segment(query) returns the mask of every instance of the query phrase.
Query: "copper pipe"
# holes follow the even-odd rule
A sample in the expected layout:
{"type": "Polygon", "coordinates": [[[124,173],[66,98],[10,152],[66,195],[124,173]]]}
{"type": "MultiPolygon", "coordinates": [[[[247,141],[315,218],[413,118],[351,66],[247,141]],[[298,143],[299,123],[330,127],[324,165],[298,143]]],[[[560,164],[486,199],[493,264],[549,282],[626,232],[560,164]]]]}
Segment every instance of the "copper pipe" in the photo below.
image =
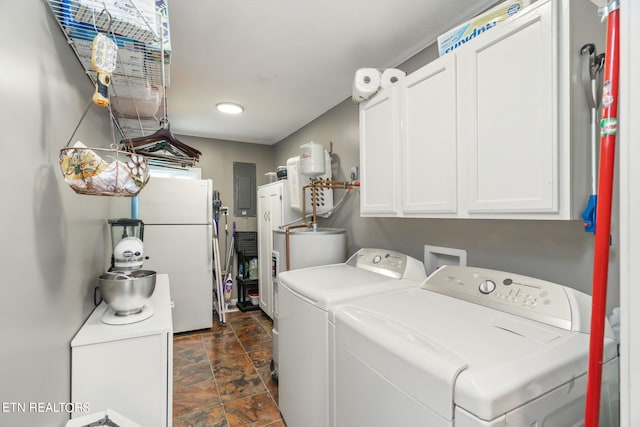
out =
{"type": "Polygon", "coordinates": [[[337,185],[341,185],[345,186],[350,184],[350,183],[343,181],[335,181],[327,180],[322,182],[324,183],[322,184],[337,185]]]}
{"type": "Polygon", "coordinates": [[[306,200],[305,191],[307,188],[311,188],[312,203],[312,225],[315,226],[317,217],[316,200],[317,201],[316,193],[316,189],[319,186],[317,181],[313,181],[313,182],[302,187],[302,214],[303,220],[305,224],[307,223],[306,218],[306,200]]]}
{"type": "Polygon", "coordinates": [[[317,193],[317,187],[315,183],[313,183],[311,188],[312,206],[312,220],[313,218],[312,224],[315,230],[316,225],[317,213],[317,196],[316,191],[317,193]]]}
{"type": "Polygon", "coordinates": [[[291,226],[287,226],[286,229],[286,242],[285,246],[286,256],[286,271],[289,271],[290,267],[290,229],[297,228],[305,228],[308,226],[305,224],[303,225],[291,226]]]}
{"type": "Polygon", "coordinates": [[[318,180],[314,180],[309,184],[302,187],[302,212],[303,224],[295,226],[287,226],[285,231],[286,239],[285,247],[286,253],[286,270],[290,270],[290,230],[297,228],[309,228],[306,218],[306,200],[305,191],[307,188],[311,188],[312,205],[312,226],[316,227],[317,211],[316,207],[317,201],[316,191],[320,188],[333,189],[342,189],[351,190],[355,187],[360,185],[359,181],[353,182],[333,181],[320,179],[318,180]]]}
{"type": "Polygon", "coordinates": [[[328,188],[347,189],[351,187],[360,185],[358,181],[351,182],[341,181],[332,181],[327,180],[323,181],[319,181],[313,184],[318,188],[328,188]]]}
{"type": "Polygon", "coordinates": [[[312,224],[316,224],[316,219],[317,213],[316,208],[316,204],[317,198],[315,192],[319,185],[315,181],[302,187],[302,214],[303,220],[305,224],[307,223],[306,218],[306,195],[305,191],[307,188],[311,188],[312,198],[312,224]]]}
{"type": "Polygon", "coordinates": [[[308,188],[312,186],[312,184],[308,184],[302,187],[302,218],[305,225],[306,225],[307,222],[306,217],[306,203],[305,192],[306,188],[308,188]]]}
{"type": "Polygon", "coordinates": [[[302,215],[303,221],[307,226],[306,213],[306,198],[305,191],[307,188],[311,188],[312,204],[312,225],[315,226],[317,222],[317,209],[316,205],[317,200],[316,191],[318,188],[333,189],[341,189],[352,190],[355,186],[359,187],[360,183],[358,181],[352,182],[323,180],[322,179],[313,181],[302,188],[302,215]]]}

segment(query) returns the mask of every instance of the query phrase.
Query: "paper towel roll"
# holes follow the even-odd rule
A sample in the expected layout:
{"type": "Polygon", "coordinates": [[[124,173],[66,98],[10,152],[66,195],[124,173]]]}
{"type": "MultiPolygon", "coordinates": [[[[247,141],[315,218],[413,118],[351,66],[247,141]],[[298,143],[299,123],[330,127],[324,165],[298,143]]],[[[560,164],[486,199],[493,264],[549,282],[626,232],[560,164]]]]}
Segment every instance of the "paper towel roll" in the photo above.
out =
{"type": "Polygon", "coordinates": [[[381,83],[381,75],[380,71],[374,68],[361,68],[356,71],[353,86],[353,92],[352,96],[354,101],[357,103],[361,102],[369,98],[379,90],[381,83]]]}
{"type": "Polygon", "coordinates": [[[381,88],[385,88],[393,84],[406,77],[406,72],[398,69],[392,68],[388,68],[383,71],[381,75],[381,88]]]}

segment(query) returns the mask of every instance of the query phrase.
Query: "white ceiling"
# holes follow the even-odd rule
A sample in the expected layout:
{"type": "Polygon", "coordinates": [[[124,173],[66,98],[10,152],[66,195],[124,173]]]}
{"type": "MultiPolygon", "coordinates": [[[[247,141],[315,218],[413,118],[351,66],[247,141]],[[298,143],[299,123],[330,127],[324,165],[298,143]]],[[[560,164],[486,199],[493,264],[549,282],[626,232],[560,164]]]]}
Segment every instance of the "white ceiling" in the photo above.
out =
{"type": "Polygon", "coordinates": [[[168,115],[173,133],[219,139],[264,144],[275,144],[350,96],[354,73],[358,68],[371,67],[382,69],[396,66],[434,42],[438,35],[490,6],[494,0],[186,0],[177,0],[169,3],[172,57],[170,72],[171,85],[167,90],[168,115]],[[245,112],[238,116],[223,115],[215,110],[215,105],[223,100],[243,104],[245,112]]]}

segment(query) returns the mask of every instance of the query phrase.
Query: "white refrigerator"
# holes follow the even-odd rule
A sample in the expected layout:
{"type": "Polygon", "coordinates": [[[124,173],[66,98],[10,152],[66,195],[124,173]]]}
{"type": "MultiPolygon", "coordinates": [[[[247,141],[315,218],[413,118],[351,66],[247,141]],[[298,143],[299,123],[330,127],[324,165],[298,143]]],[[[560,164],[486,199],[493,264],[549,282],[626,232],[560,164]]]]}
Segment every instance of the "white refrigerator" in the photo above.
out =
{"type": "Polygon", "coordinates": [[[212,208],[212,180],[152,177],[148,183],[138,195],[138,216],[144,223],[143,245],[145,258],[142,268],[169,274],[171,298],[174,304],[172,319],[174,333],[210,328],[212,324],[213,299],[212,208]]]}

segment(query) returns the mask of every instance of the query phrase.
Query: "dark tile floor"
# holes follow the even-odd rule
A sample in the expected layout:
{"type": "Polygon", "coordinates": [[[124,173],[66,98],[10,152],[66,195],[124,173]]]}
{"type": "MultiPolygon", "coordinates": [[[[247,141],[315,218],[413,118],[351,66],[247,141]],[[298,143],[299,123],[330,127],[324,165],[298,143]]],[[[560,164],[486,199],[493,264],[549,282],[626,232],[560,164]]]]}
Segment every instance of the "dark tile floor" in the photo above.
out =
{"type": "Polygon", "coordinates": [[[217,314],[214,319],[214,325],[211,329],[174,335],[173,386],[173,426],[178,427],[217,427],[260,426],[285,427],[277,406],[278,396],[277,382],[271,378],[270,363],[272,356],[272,322],[261,310],[247,312],[233,312],[227,314],[227,326],[218,326],[217,314]]]}

